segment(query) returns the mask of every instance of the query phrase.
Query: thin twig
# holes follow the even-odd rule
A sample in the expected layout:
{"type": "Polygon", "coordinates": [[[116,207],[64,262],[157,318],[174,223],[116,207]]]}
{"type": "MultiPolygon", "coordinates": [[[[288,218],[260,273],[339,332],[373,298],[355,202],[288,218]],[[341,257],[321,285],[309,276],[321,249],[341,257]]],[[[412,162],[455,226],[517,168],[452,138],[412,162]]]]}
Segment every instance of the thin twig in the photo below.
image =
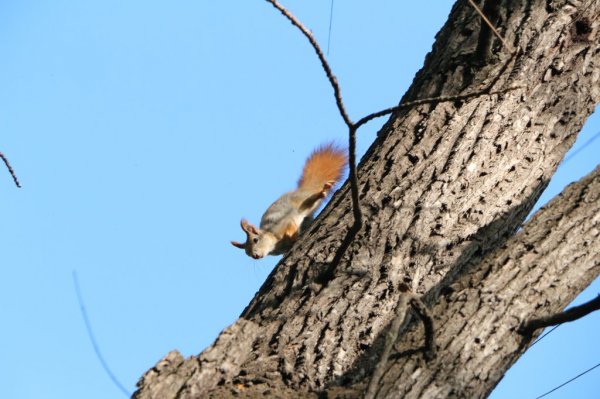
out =
{"type": "Polygon", "coordinates": [[[323,68],[333,88],[336,101],[339,111],[344,121],[349,128],[352,128],[353,123],[348,115],[344,106],[339,85],[336,78],[331,69],[319,45],[316,40],[308,29],[290,12],[275,0],[266,0],[270,3],[277,9],[295,26],[302,32],[307,39],[308,39],[320,60],[323,68]]]}
{"type": "MultiPolygon", "coordinates": [[[[481,23],[477,45],[474,54],[479,61],[486,64],[492,55],[492,49],[494,34],[487,23],[481,23]]],[[[500,2],[495,0],[484,1],[483,8],[483,12],[488,18],[495,25],[499,18],[499,6],[500,2]]]]}
{"type": "Polygon", "coordinates": [[[410,108],[416,106],[424,104],[459,101],[483,95],[490,95],[503,94],[510,91],[523,88],[522,86],[516,86],[491,92],[488,88],[475,92],[457,95],[435,97],[419,99],[402,103],[396,106],[385,109],[368,115],[360,119],[355,125],[355,126],[359,127],[368,122],[376,118],[390,114],[402,109],[410,108]]]}
{"type": "Polygon", "coordinates": [[[432,97],[407,101],[400,104],[368,115],[362,118],[353,125],[358,128],[364,124],[376,118],[393,113],[399,110],[430,103],[450,102],[463,100],[484,95],[490,95],[503,94],[510,91],[523,88],[523,86],[515,86],[502,89],[496,91],[492,91],[495,85],[511,63],[517,56],[520,52],[520,48],[518,51],[512,54],[502,66],[491,81],[486,88],[469,93],[454,95],[432,97]]]}
{"type": "Polygon", "coordinates": [[[342,244],[334,257],[334,260],[318,280],[322,281],[326,285],[328,281],[332,278],[334,271],[346,250],[362,226],[362,214],[359,201],[358,182],[356,167],[356,131],[360,125],[354,124],[348,115],[342,100],[341,91],[337,79],[333,73],[318,43],[310,31],[289,11],[275,0],[266,0],[270,3],[278,10],[295,26],[300,30],[309,41],[317,55],[334,91],[337,106],[340,114],[349,129],[349,179],[351,187],[351,195],[353,207],[354,223],[348,232],[342,244]]]}
{"type": "Polygon", "coordinates": [[[131,393],[126,389],[113,373],[103,357],[96,340],[86,310],[80,290],[79,284],[76,271],[72,271],[72,276],[77,298],[84,323],[95,353],[103,368],[115,386],[127,397],[131,397],[131,393]]]}
{"type": "Polygon", "coordinates": [[[358,186],[356,167],[356,134],[357,126],[354,125],[349,128],[349,178],[351,182],[351,193],[353,205],[354,217],[354,224],[357,231],[362,227],[362,214],[360,210],[358,186]]]}
{"type": "Polygon", "coordinates": [[[13,180],[17,187],[21,188],[20,182],[19,181],[17,177],[8,160],[2,152],[0,152],[0,158],[2,159],[6,166],[9,172],[13,179],[13,180]]]}
{"type": "MultiPolygon", "coordinates": [[[[499,39],[502,43],[505,48],[512,54],[516,53],[515,52],[515,49],[505,41],[505,40],[500,34],[489,19],[486,16],[481,9],[477,6],[473,0],[468,0],[471,5],[477,12],[482,18],[488,26],[499,39]]],[[[490,0],[493,1],[497,1],[495,0],[490,0]]]]}
{"type": "Polygon", "coordinates": [[[577,320],[597,310],[600,310],[600,294],[597,297],[581,305],[573,307],[565,311],[551,315],[530,320],[526,322],[517,331],[523,335],[529,335],[539,328],[543,328],[554,325],[577,320]]]}

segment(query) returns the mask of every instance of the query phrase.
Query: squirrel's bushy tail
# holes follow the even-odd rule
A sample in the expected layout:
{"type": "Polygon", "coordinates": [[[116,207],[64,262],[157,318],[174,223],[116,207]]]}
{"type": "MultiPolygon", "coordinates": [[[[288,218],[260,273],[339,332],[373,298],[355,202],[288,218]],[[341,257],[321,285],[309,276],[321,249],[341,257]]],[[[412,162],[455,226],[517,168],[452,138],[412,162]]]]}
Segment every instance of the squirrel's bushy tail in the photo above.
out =
{"type": "Polygon", "coordinates": [[[317,148],[308,158],[303,169],[302,175],[298,183],[299,189],[317,192],[323,189],[324,184],[330,182],[339,182],[343,174],[348,161],[346,150],[332,143],[328,143],[317,148]]]}

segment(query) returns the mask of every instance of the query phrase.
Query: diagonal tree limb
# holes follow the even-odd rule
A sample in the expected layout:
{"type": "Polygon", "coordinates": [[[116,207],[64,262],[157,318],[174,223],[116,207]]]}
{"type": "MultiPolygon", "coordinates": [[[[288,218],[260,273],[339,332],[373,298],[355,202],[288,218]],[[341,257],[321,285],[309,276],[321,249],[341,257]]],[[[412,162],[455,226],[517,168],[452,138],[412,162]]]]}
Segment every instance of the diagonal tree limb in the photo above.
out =
{"type": "MultiPolygon", "coordinates": [[[[353,225],[349,190],[340,190],[320,216],[320,221],[280,262],[238,320],[221,334],[214,344],[200,355],[185,359],[175,356],[168,357],[170,367],[153,367],[140,382],[138,398],[196,398],[219,386],[224,393],[237,375],[266,377],[275,386],[280,383],[297,394],[279,397],[302,397],[303,393],[321,390],[353,368],[386,330],[398,300],[397,281],[409,281],[412,292],[424,293],[438,285],[444,276],[453,276],[468,265],[477,264],[493,249],[501,247],[521,224],[598,100],[598,71],[597,30],[590,40],[574,46],[557,45],[562,37],[568,40],[577,10],[571,7],[548,11],[545,2],[532,2],[526,9],[511,9],[504,24],[524,52],[508,81],[529,87],[523,93],[470,99],[460,104],[442,104],[428,110],[412,109],[396,113],[363,158],[361,172],[363,211],[368,224],[347,252],[326,289],[316,291],[313,282],[336,252],[345,226],[353,225]],[[557,56],[565,62],[562,74],[548,75],[557,56]]],[[[443,390],[457,388],[459,393],[474,389],[480,375],[493,383],[521,353],[514,352],[523,336],[504,334],[504,324],[513,329],[525,318],[527,307],[548,306],[548,313],[560,311],[568,299],[582,288],[594,270],[576,276],[566,287],[553,279],[542,294],[553,301],[529,302],[535,288],[520,300],[525,291],[496,293],[487,283],[481,301],[490,322],[477,325],[478,330],[462,330],[462,323],[475,319],[471,303],[444,291],[440,300],[427,301],[436,325],[436,343],[440,350],[431,366],[439,363],[438,374],[423,373],[416,379],[407,374],[406,383],[443,390]],[[485,374],[457,376],[453,371],[474,364],[463,360],[483,354],[483,345],[500,362],[485,369],[485,374]],[[456,300],[452,315],[437,307],[456,300]],[[454,363],[440,362],[448,350],[457,356],[454,363]],[[445,335],[454,337],[455,347],[446,349],[445,335]],[[489,342],[480,333],[487,333],[503,333],[489,342]],[[518,306],[506,309],[511,297],[518,306]]],[[[468,3],[459,0],[408,93],[454,93],[479,87],[494,77],[500,65],[499,61],[479,69],[472,58],[456,58],[477,45],[477,34],[465,36],[464,32],[475,32],[478,25],[468,3]],[[465,84],[457,59],[472,72],[465,84]]],[[[523,273],[539,273],[531,279],[521,277],[511,264],[500,263],[504,269],[495,273],[491,284],[545,283],[551,275],[537,265],[524,264],[523,273]]],[[[532,250],[519,250],[526,262],[547,244],[544,232],[525,243],[532,250]]],[[[598,19],[600,0],[584,0],[590,18],[598,19]]],[[[424,340],[421,329],[409,348],[415,348],[424,340]]],[[[559,215],[565,224],[572,218],[565,207],[559,215]]],[[[563,231],[559,220],[552,220],[554,230],[563,231]]],[[[580,250],[576,242],[566,241],[561,243],[580,250]]],[[[588,247],[597,251],[597,242],[587,240],[588,247]]],[[[454,286],[468,299],[470,292],[454,286]]],[[[473,283],[473,294],[481,290],[479,284],[473,283]]],[[[484,367],[488,359],[478,358],[484,367]]],[[[407,355],[394,360],[407,361],[407,355]]]]}
{"type": "MultiPolygon", "coordinates": [[[[535,334],[522,335],[518,320],[535,314],[539,303],[546,303],[546,309],[550,311],[564,307],[585,287],[600,275],[600,262],[597,258],[600,248],[597,226],[600,209],[600,165],[592,173],[567,188],[533,216],[520,231],[503,246],[485,258],[483,262],[471,266],[446,286],[441,287],[441,298],[431,307],[431,314],[438,327],[436,331],[437,345],[443,349],[434,361],[424,364],[413,356],[393,357],[384,371],[384,377],[380,383],[388,388],[378,392],[377,398],[398,397],[399,393],[411,392],[401,397],[410,398],[428,397],[428,386],[412,387],[411,375],[418,373],[435,379],[436,397],[486,397],[509,367],[531,343],[535,334]],[[439,378],[448,364],[457,364],[461,359],[471,359],[459,372],[439,378]],[[568,287],[559,283],[569,281],[568,287]],[[466,337],[477,337],[469,342],[466,337]],[[486,376],[483,382],[480,375],[486,376]],[[503,348],[499,351],[500,342],[503,348]]],[[[411,348],[423,338],[414,325],[399,340],[399,348],[411,348]]],[[[595,309],[600,301],[597,297],[573,312],[579,314],[595,309]]],[[[357,382],[355,389],[360,389],[361,383],[357,382]]],[[[425,296],[434,296],[434,290],[425,296]]]]}

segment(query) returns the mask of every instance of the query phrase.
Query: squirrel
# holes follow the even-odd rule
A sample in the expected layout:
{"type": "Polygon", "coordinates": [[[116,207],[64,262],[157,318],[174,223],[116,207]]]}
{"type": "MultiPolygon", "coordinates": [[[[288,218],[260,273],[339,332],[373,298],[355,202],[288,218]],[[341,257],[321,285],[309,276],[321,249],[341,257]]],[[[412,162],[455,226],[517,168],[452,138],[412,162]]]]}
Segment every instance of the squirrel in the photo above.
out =
{"type": "Polygon", "coordinates": [[[267,255],[279,255],[288,251],[297,239],[299,234],[305,230],[312,221],[314,213],[322,202],[330,193],[335,184],[339,182],[347,165],[347,151],[330,142],[314,150],[306,161],[296,190],[284,194],[271,204],[262,216],[259,229],[244,219],[241,220],[241,227],[247,236],[245,244],[232,240],[231,244],[238,248],[244,249],[247,255],[255,259],[260,259],[267,255]]]}

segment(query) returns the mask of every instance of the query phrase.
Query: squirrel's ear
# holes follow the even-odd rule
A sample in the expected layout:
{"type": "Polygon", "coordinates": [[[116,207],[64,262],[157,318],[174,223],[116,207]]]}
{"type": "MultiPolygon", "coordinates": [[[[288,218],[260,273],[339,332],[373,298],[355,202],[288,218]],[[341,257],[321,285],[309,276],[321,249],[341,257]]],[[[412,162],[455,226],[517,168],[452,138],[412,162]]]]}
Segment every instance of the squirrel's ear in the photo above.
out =
{"type": "Polygon", "coordinates": [[[247,233],[245,234],[251,234],[258,235],[260,234],[260,230],[255,227],[255,226],[251,224],[246,221],[248,220],[242,219],[240,223],[242,230],[247,233]]]}
{"type": "Polygon", "coordinates": [[[241,249],[245,249],[245,244],[235,241],[231,241],[231,244],[236,247],[241,249]]]}
{"type": "Polygon", "coordinates": [[[241,219],[240,224],[243,231],[248,234],[249,232],[249,227],[250,225],[247,220],[243,219],[241,219]]]}
{"type": "Polygon", "coordinates": [[[260,234],[260,230],[253,225],[251,224],[249,224],[249,229],[253,234],[258,235],[260,234]]]}

